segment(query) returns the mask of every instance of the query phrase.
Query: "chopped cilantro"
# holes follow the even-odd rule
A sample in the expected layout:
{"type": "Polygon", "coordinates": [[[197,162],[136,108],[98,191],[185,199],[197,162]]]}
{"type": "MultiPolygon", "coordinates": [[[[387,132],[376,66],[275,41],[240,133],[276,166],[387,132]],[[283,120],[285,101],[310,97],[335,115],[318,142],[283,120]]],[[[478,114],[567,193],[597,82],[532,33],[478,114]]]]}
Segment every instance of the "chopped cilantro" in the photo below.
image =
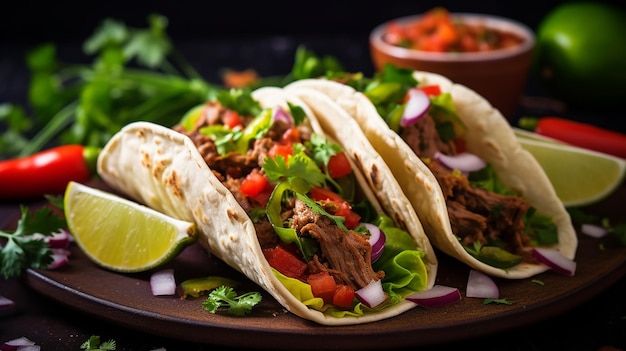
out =
{"type": "Polygon", "coordinates": [[[115,340],[111,340],[104,342],[100,343],[100,336],[92,336],[80,346],[80,349],[83,349],[87,351],[109,351],[116,350],[116,344],[115,340]]]}
{"type": "Polygon", "coordinates": [[[500,299],[486,298],[488,299],[484,299],[483,303],[484,305],[493,303],[500,304],[512,305],[514,303],[506,299],[500,299]]]}
{"type": "Polygon", "coordinates": [[[54,214],[49,207],[43,207],[32,214],[26,206],[21,206],[21,217],[14,232],[0,231],[0,238],[7,239],[3,246],[0,242],[0,274],[6,279],[18,277],[26,268],[46,268],[52,261],[52,253],[46,242],[42,239],[31,236],[37,233],[49,236],[66,227],[65,219],[54,214]]]}
{"type": "Polygon", "coordinates": [[[336,223],[338,227],[344,231],[348,231],[347,227],[344,226],[345,218],[346,217],[333,215],[324,210],[320,205],[305,195],[297,193],[297,197],[304,202],[305,202],[308,207],[310,207],[313,212],[330,218],[336,223]]]}
{"type": "Polygon", "coordinates": [[[303,185],[306,184],[306,188],[323,185],[326,178],[319,168],[315,161],[301,151],[288,156],[286,160],[281,154],[273,158],[266,158],[263,166],[266,176],[272,181],[284,180],[291,184],[298,183],[303,185]]]}
{"type": "Polygon", "coordinates": [[[220,286],[209,293],[209,295],[206,300],[202,302],[203,308],[211,313],[216,313],[218,309],[225,304],[228,305],[228,312],[237,316],[242,316],[251,312],[252,308],[261,301],[262,297],[259,292],[249,292],[238,296],[236,292],[230,287],[224,286],[220,286]]]}

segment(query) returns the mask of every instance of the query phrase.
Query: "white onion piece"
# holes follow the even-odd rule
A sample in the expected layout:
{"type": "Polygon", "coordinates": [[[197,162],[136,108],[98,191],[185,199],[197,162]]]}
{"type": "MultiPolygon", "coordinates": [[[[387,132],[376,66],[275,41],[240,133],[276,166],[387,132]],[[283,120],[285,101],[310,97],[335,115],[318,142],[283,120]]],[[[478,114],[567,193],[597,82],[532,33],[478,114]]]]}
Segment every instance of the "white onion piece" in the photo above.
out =
{"type": "Polygon", "coordinates": [[[485,167],[487,164],[483,159],[474,154],[466,152],[460,153],[456,155],[446,155],[439,152],[435,152],[434,158],[446,166],[451,169],[457,169],[460,171],[465,173],[479,170],[485,167]]]}
{"type": "Polygon", "coordinates": [[[576,267],[576,262],[562,255],[560,251],[554,249],[540,248],[533,248],[530,252],[537,260],[546,265],[552,269],[558,272],[572,277],[575,273],[576,267]]]}
{"type": "Polygon", "coordinates": [[[4,342],[0,347],[1,351],[12,351],[17,350],[21,347],[35,345],[35,342],[25,337],[20,337],[15,339],[14,339],[4,342]]]}
{"type": "Polygon", "coordinates": [[[486,274],[476,270],[471,269],[469,273],[466,291],[466,296],[476,298],[492,298],[496,299],[499,298],[499,289],[495,282],[486,274]]]}
{"type": "Polygon", "coordinates": [[[386,236],[382,230],[374,224],[368,223],[360,223],[367,228],[370,233],[369,242],[372,247],[371,256],[371,261],[375,262],[382,254],[386,240],[386,236]]]}
{"type": "Polygon", "coordinates": [[[607,229],[601,226],[596,225],[592,224],[582,224],[581,227],[581,232],[584,234],[594,238],[601,238],[608,234],[608,230],[607,229]]]}
{"type": "Polygon", "coordinates": [[[430,289],[413,293],[404,298],[424,307],[438,307],[451,304],[461,300],[461,296],[460,292],[457,288],[441,285],[435,285],[430,289]]]}
{"type": "Polygon", "coordinates": [[[419,89],[410,89],[408,92],[409,98],[406,104],[400,123],[402,127],[405,127],[415,123],[422,117],[424,116],[430,107],[430,99],[427,94],[423,91],[419,89]]]}
{"type": "Polygon", "coordinates": [[[278,121],[282,121],[286,123],[287,125],[291,125],[292,124],[292,120],[285,110],[279,107],[275,107],[273,111],[273,120],[274,122],[278,121]]]}
{"type": "Polygon", "coordinates": [[[174,295],[176,291],[176,286],[173,269],[163,269],[165,270],[158,271],[152,274],[150,278],[150,284],[153,296],[170,295],[174,295]]]}
{"type": "Polygon", "coordinates": [[[371,308],[377,306],[386,300],[387,296],[383,290],[381,280],[374,280],[366,286],[356,291],[355,290],[355,295],[362,303],[371,308]]]}

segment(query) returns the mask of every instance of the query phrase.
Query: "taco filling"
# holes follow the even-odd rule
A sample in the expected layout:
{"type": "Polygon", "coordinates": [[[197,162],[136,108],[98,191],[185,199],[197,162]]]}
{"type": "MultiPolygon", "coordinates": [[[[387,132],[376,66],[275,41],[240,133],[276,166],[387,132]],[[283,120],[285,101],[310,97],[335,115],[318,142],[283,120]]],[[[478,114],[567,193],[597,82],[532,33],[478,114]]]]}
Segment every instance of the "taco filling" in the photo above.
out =
{"type": "Polygon", "coordinates": [[[418,157],[428,166],[439,184],[444,195],[452,231],[468,253],[484,263],[499,268],[509,268],[523,262],[533,264],[538,263],[529,251],[529,247],[558,244],[558,228],[549,216],[539,214],[529,201],[504,186],[499,180],[492,166],[486,163],[476,167],[481,161],[476,156],[471,169],[459,168],[454,158],[472,156],[465,148],[464,135],[470,132],[456,113],[452,96],[436,85],[421,85],[412,75],[412,71],[389,65],[372,79],[342,74],[334,80],[351,86],[365,95],[374,105],[379,114],[391,129],[395,131],[418,157]],[[408,119],[403,115],[411,95],[411,90],[418,89],[428,96],[429,106],[422,115],[408,119]]]}
{"type": "Polygon", "coordinates": [[[298,106],[289,104],[289,110],[278,107],[263,109],[252,103],[247,111],[236,111],[216,100],[193,109],[173,129],[190,137],[212,172],[233,195],[252,221],[264,256],[281,282],[307,306],[338,317],[346,315],[358,316],[370,309],[380,309],[398,302],[407,294],[425,289],[427,281],[423,250],[418,249],[409,234],[395,226],[389,217],[377,213],[359,190],[350,161],[339,145],[316,133],[307,122],[305,112],[298,106]],[[387,244],[382,254],[373,252],[368,227],[372,223],[386,235],[387,244]],[[361,298],[360,291],[371,286],[380,286],[377,299],[361,298]]]}

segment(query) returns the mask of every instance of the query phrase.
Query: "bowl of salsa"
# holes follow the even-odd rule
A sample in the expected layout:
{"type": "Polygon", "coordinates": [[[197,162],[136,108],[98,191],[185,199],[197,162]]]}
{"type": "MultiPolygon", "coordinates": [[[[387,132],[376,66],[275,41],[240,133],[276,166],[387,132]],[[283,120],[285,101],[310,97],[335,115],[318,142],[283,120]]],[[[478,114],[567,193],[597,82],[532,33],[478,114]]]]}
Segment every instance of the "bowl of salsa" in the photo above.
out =
{"type": "Polygon", "coordinates": [[[371,31],[369,39],[371,56],[376,70],[380,71],[385,64],[390,63],[400,67],[441,74],[456,83],[462,84],[472,89],[484,97],[507,118],[512,119],[518,107],[525,87],[532,62],[535,43],[535,36],[533,31],[525,25],[514,20],[488,14],[454,13],[438,6],[422,14],[403,17],[390,20],[379,25],[371,31]]]}

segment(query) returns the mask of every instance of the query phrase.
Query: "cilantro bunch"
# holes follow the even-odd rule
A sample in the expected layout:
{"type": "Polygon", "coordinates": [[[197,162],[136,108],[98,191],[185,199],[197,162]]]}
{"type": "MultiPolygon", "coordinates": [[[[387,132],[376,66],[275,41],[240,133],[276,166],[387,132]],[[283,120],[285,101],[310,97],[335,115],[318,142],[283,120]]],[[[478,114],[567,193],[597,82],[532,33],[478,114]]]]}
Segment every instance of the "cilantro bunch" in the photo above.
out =
{"type": "Polygon", "coordinates": [[[45,43],[31,50],[25,57],[31,74],[27,107],[5,102],[0,105],[0,130],[4,130],[0,139],[0,158],[10,158],[32,154],[52,144],[67,144],[74,143],[89,146],[101,147],[123,126],[134,121],[143,120],[169,126],[177,122],[189,108],[205,101],[215,92],[216,88],[207,83],[174,48],[166,32],[168,22],[166,17],[153,14],[148,17],[149,27],[145,29],[133,28],[113,19],[106,19],[84,43],[83,52],[94,61],[90,64],[67,64],[59,61],[55,44],[45,43]]]}

